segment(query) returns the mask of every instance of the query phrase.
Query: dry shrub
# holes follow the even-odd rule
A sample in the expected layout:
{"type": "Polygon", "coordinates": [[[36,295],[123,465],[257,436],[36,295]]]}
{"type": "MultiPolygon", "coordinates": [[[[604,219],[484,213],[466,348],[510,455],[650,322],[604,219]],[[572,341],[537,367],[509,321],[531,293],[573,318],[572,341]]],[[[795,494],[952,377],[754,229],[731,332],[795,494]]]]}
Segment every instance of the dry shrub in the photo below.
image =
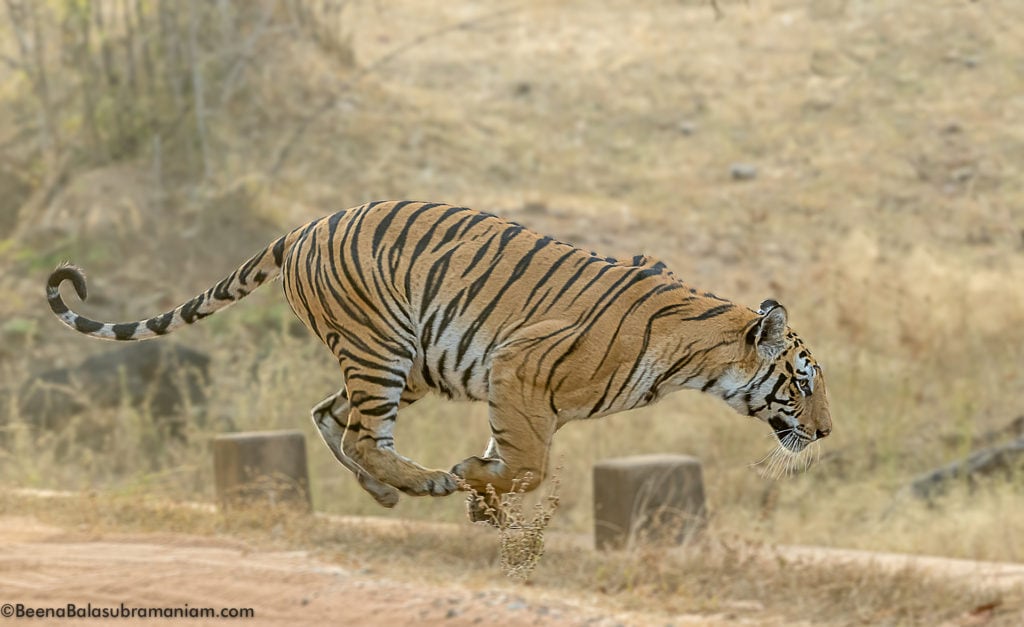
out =
{"type": "Polygon", "coordinates": [[[251,478],[244,483],[234,486],[219,494],[219,503],[222,508],[232,511],[266,507],[289,509],[300,509],[308,508],[310,501],[307,486],[293,477],[287,476],[282,473],[259,474],[259,468],[246,467],[243,471],[244,475],[251,478]]]}
{"type": "Polygon", "coordinates": [[[524,498],[534,479],[531,472],[513,482],[511,491],[499,495],[489,483],[484,494],[473,491],[467,484],[462,487],[470,490],[468,506],[479,510],[484,518],[478,524],[489,525],[497,528],[499,540],[500,569],[508,578],[524,584],[530,577],[544,553],[544,534],[559,504],[559,469],[552,474],[549,485],[540,501],[534,504],[528,515],[524,505],[524,498]]]}
{"type": "Polygon", "coordinates": [[[883,565],[839,562],[833,559],[793,559],[781,549],[736,537],[717,536],[704,538],[677,550],[667,551],[664,546],[646,545],[625,553],[608,556],[590,556],[597,586],[604,593],[620,597],[626,606],[639,608],[655,602],[667,612],[692,612],[744,614],[750,617],[782,616],[791,621],[801,620],[877,624],[931,623],[951,619],[971,609],[988,604],[1019,607],[1019,595],[983,589],[911,567],[888,568],[883,565]]]}

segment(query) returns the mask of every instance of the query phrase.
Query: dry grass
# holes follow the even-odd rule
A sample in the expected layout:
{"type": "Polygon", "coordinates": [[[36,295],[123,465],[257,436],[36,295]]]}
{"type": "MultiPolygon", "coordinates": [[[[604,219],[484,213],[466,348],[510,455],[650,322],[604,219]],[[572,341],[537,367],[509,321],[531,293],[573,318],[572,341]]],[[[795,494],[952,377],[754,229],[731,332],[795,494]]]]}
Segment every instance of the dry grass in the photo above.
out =
{"type": "MultiPolygon", "coordinates": [[[[697,394],[681,393],[650,409],[567,427],[556,439],[554,455],[566,457],[561,506],[551,528],[581,531],[592,527],[589,469],[598,458],[669,450],[698,455],[705,465],[711,529],[760,542],[805,543],[1024,561],[1024,504],[1019,485],[998,481],[972,492],[962,486],[933,509],[897,497],[914,475],[968,453],[981,436],[1024,412],[1024,136],[1020,135],[1024,5],[1010,0],[871,3],[864,0],[721,2],[721,21],[704,2],[525,2],[491,19],[506,3],[352,3],[346,11],[356,67],[363,67],[423,33],[473,18],[481,22],[400,54],[348,88],[351,68],[288,28],[268,34],[257,71],[245,74],[245,95],[210,117],[209,177],[168,179],[169,196],[156,204],[148,194],[155,156],[143,146],[134,160],[75,176],[54,194],[52,213],[30,216],[19,239],[0,239],[0,375],[15,391],[40,364],[62,365],[97,347],[56,328],[39,297],[45,272],[65,256],[89,268],[95,300],[83,309],[99,317],[134,319],[173,304],[212,283],[276,233],[315,215],[375,198],[405,197],[446,200],[501,212],[533,228],[608,254],[646,252],[663,258],[685,279],[750,306],[772,296],[787,304],[793,322],[826,369],[836,425],[818,465],[782,483],[763,480],[748,466],[773,448],[766,429],[697,394]],[[335,103],[315,120],[274,177],[266,175],[286,138],[328,97],[335,103]],[[757,179],[732,182],[728,166],[737,161],[757,165],[757,179]]],[[[74,445],[70,432],[33,434],[8,415],[0,472],[9,485],[137,491],[212,501],[212,473],[204,439],[223,429],[303,428],[316,443],[307,409],[341,383],[326,350],[291,332],[287,307],[272,289],[177,339],[213,354],[212,420],[192,429],[189,445],[153,444],[147,416],[129,407],[89,417],[117,427],[101,453],[74,445]]],[[[486,442],[486,408],[427,399],[404,411],[396,434],[401,452],[436,468],[481,451],[486,442]]],[[[464,516],[459,499],[404,499],[393,512],[382,512],[318,443],[310,451],[314,501],[320,511],[453,520],[464,516]]],[[[14,146],[0,166],[0,199],[24,181],[40,188],[38,155],[16,142],[32,101],[24,83],[0,81],[0,129],[0,145],[14,146]]],[[[537,584],[557,585],[544,576],[548,558],[536,570],[537,584]]]]}
{"type": "Polygon", "coordinates": [[[534,478],[530,472],[521,479],[514,481],[511,491],[499,495],[489,483],[484,494],[472,492],[468,484],[462,484],[462,489],[471,491],[467,507],[479,509],[481,515],[478,524],[494,527],[497,531],[500,550],[499,566],[504,574],[512,580],[524,583],[529,579],[545,551],[545,532],[559,504],[558,488],[560,471],[556,470],[551,477],[542,500],[534,505],[530,514],[525,513],[523,505],[524,498],[534,478]]]}
{"type": "MultiPolygon", "coordinates": [[[[576,537],[554,534],[547,537],[547,555],[530,578],[531,587],[565,598],[582,595],[614,611],[642,611],[648,615],[703,614],[721,619],[744,618],[763,624],[791,624],[795,621],[826,622],[832,624],[937,624],[945,620],[970,618],[972,612],[1005,621],[1019,615],[1024,600],[1020,590],[993,591],[908,568],[889,570],[853,564],[793,560],[769,547],[726,535],[708,536],[677,551],[643,547],[627,553],[597,553],[580,547],[576,537]]],[[[406,523],[376,524],[366,519],[302,515],[283,508],[253,508],[224,514],[146,496],[144,492],[114,496],[100,494],[45,498],[4,492],[0,496],[0,512],[34,516],[43,522],[70,527],[93,538],[108,533],[174,531],[182,534],[227,536],[244,541],[257,550],[306,550],[318,557],[356,570],[370,564],[377,574],[402,580],[456,581],[471,587],[501,588],[507,586],[495,567],[495,530],[489,527],[406,523]]]]}

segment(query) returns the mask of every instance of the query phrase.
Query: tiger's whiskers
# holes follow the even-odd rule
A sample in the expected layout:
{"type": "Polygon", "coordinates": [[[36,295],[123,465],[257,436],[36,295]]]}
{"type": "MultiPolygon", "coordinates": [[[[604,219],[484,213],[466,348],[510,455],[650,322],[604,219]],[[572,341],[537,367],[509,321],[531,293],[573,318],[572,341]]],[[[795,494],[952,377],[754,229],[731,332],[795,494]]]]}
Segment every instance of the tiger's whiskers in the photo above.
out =
{"type": "Polygon", "coordinates": [[[788,447],[796,445],[800,437],[792,429],[770,434],[779,440],[772,450],[759,460],[750,464],[750,468],[755,468],[760,476],[772,480],[776,480],[786,477],[790,477],[805,472],[812,466],[820,460],[820,447],[817,441],[810,442],[799,451],[795,452],[788,447]]]}

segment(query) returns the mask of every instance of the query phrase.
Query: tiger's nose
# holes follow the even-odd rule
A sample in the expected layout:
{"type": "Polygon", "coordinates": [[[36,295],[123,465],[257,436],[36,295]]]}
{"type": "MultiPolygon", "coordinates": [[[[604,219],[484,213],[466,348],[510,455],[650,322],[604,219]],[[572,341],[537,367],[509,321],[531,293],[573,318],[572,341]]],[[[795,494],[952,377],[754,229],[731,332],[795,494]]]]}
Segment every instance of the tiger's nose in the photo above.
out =
{"type": "Polygon", "coordinates": [[[816,430],[816,439],[821,439],[827,437],[831,432],[831,428],[820,429],[816,430]]]}

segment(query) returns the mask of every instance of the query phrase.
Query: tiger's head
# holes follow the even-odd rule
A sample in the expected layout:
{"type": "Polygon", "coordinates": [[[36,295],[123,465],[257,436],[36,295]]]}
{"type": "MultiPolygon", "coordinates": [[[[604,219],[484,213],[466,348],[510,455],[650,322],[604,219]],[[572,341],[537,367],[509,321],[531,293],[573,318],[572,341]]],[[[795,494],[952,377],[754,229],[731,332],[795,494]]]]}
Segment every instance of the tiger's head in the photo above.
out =
{"type": "Polygon", "coordinates": [[[787,326],[787,313],[784,307],[774,300],[766,300],[761,305],[756,318],[747,325],[743,332],[741,357],[736,374],[740,384],[724,399],[737,411],[757,418],[769,424],[783,447],[793,452],[800,452],[809,444],[830,434],[832,427],[825,381],[822,370],[798,335],[787,326]]]}

